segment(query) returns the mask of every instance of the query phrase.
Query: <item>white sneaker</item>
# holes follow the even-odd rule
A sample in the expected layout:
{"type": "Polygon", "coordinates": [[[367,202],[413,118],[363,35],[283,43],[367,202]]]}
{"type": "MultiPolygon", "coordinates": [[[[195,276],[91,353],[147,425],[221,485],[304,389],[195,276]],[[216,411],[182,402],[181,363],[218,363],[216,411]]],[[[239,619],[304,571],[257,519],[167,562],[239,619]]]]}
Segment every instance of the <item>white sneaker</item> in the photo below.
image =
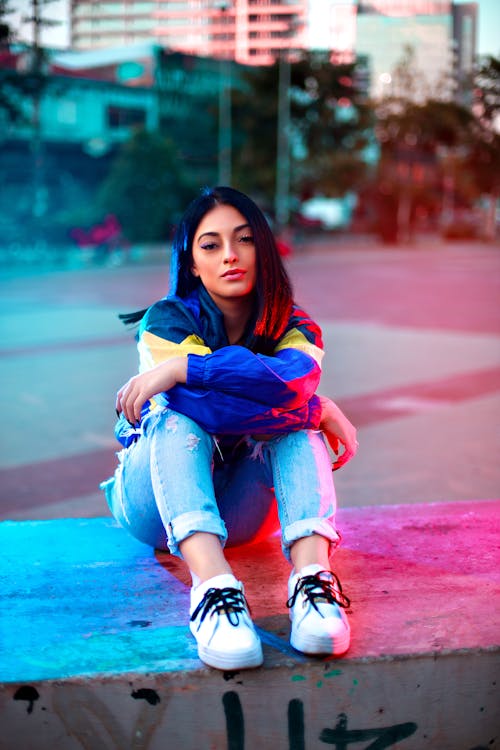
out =
{"type": "Polygon", "coordinates": [[[251,619],[245,597],[243,584],[231,574],[221,574],[210,579],[191,589],[190,628],[198,644],[198,653],[201,660],[210,666],[225,670],[233,670],[257,667],[263,663],[262,646],[251,619]]]}
{"type": "Polygon", "coordinates": [[[291,631],[290,643],[295,649],[307,654],[321,654],[340,655],[346,652],[350,643],[350,627],[344,609],[350,606],[349,598],[343,594],[340,582],[335,574],[324,569],[319,565],[308,565],[297,573],[292,573],[289,580],[288,588],[289,598],[286,605],[290,608],[291,631]]]}

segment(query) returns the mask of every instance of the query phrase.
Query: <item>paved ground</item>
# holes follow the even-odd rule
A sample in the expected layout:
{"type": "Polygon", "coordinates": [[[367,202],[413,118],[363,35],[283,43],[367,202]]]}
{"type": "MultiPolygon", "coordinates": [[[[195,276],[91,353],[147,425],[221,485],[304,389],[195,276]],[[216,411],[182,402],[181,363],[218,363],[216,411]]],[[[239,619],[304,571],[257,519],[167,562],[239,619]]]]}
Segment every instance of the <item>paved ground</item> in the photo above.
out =
{"type": "MultiPolygon", "coordinates": [[[[327,349],[322,392],[336,398],[359,428],[360,452],[354,461],[336,474],[340,507],[367,505],[489,499],[500,497],[500,248],[475,244],[444,245],[432,239],[413,247],[384,249],[366,240],[324,241],[300,248],[287,263],[295,285],[297,299],[323,326],[327,349]]],[[[105,515],[107,511],[97,484],[114,470],[114,392],[137,367],[133,339],[116,318],[116,312],[138,309],[162,295],[167,289],[167,267],[159,259],[113,268],[32,271],[4,270],[0,282],[0,353],[2,357],[1,411],[3,418],[0,461],[0,519],[32,519],[105,515]]]]}

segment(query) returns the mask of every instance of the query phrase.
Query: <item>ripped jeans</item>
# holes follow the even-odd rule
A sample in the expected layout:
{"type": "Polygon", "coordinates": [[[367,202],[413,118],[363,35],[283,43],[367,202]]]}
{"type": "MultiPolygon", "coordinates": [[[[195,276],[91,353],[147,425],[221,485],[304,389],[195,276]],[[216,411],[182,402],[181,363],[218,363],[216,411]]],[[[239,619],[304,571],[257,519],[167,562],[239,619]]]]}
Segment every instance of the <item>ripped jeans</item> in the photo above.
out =
{"type": "Polygon", "coordinates": [[[119,454],[120,461],[113,477],[101,485],[112,513],[120,524],[142,542],[180,556],[179,545],[185,538],[199,531],[212,533],[218,536],[222,544],[237,545],[253,540],[272,512],[276,502],[281,531],[282,549],[288,560],[290,546],[299,539],[315,533],[327,538],[335,547],[340,540],[335,525],[336,500],[330,459],[322,433],[311,430],[293,432],[260,442],[248,437],[243,438],[230,456],[221,461],[217,451],[217,441],[193,420],[167,408],[153,414],[144,421],[142,434],[138,440],[119,454]]]}

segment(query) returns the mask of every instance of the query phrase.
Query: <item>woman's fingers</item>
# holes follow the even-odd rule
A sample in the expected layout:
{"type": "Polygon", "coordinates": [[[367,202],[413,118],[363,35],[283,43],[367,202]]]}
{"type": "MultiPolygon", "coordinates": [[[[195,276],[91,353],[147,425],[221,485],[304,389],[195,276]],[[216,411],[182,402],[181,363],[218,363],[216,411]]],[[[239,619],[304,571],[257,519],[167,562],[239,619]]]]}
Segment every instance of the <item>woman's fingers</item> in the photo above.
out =
{"type": "Polygon", "coordinates": [[[333,471],[337,470],[343,466],[354,457],[355,454],[351,451],[347,449],[345,449],[342,454],[339,455],[337,459],[333,464],[333,471]]]}
{"type": "Polygon", "coordinates": [[[339,439],[344,447],[344,451],[339,455],[338,450],[334,452],[337,454],[337,458],[333,465],[333,469],[334,471],[342,467],[356,455],[359,444],[356,438],[356,433],[354,430],[354,433],[349,435],[349,438],[345,438],[345,442],[342,438],[339,439]]]}
{"type": "Polygon", "coordinates": [[[134,376],[118,391],[116,401],[116,409],[118,413],[123,413],[128,422],[133,425],[140,421],[142,407],[147,399],[141,388],[136,376],[134,376]]]}

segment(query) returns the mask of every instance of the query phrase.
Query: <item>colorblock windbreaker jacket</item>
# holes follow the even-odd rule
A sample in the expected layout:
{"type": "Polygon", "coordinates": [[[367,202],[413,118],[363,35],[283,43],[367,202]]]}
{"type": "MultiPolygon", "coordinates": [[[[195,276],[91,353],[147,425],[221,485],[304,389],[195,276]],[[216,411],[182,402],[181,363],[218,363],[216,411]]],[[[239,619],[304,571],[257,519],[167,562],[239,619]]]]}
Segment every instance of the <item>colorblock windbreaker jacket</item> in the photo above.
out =
{"type": "MultiPolygon", "coordinates": [[[[244,345],[229,345],[222,314],[202,285],[184,299],[174,296],[165,297],[149,308],[141,322],[138,335],[139,371],[143,372],[174,356],[187,355],[187,381],[145,403],[141,422],[152,410],[166,406],[193,419],[206,431],[216,436],[275,435],[302,429],[318,429],[322,409],[315,393],[320,381],[323,348],[321,330],[300,308],[294,306],[284,333],[271,356],[254,353],[244,345]]],[[[140,427],[134,428],[121,416],[115,430],[116,438],[127,448],[141,433],[140,427]]]]}

